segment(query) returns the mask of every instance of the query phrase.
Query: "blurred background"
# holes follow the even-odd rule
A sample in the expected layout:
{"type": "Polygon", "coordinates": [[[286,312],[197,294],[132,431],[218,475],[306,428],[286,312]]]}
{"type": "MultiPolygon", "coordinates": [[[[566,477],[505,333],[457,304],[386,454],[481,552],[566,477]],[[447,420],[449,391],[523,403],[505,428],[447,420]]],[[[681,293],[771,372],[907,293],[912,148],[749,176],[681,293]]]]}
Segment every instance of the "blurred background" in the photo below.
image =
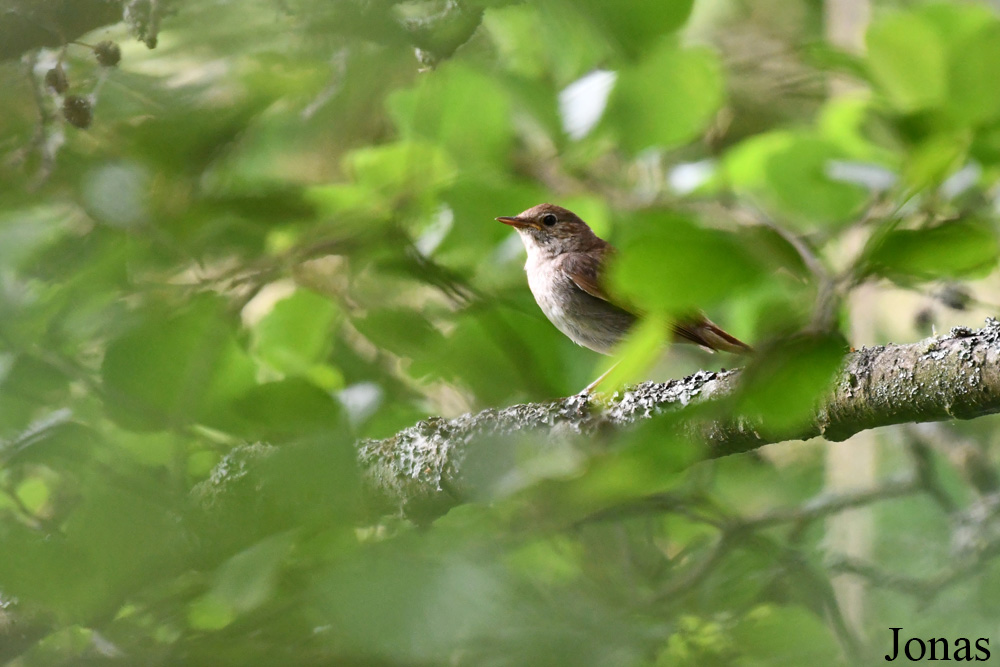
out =
{"type": "MultiPolygon", "coordinates": [[[[520,239],[493,219],[547,201],[572,209],[622,250],[609,286],[658,322],[695,307],[762,352],[736,406],[792,430],[806,421],[848,348],[914,341],[961,326],[977,328],[998,309],[997,185],[1000,174],[1000,28],[997,3],[870,0],[542,0],[130,1],[69,8],[41,1],[0,3],[0,271],[0,658],[13,664],[706,665],[873,664],[892,650],[890,626],[911,637],[961,638],[1000,637],[996,419],[880,429],[842,443],[790,442],[711,462],[661,420],[587,443],[530,437],[471,449],[460,503],[432,522],[374,510],[355,453],[359,438],[385,438],[418,420],[573,395],[612,363],[564,338],[540,313],[526,285],[520,239]]],[[[662,380],[741,363],[734,358],[671,347],[656,324],[639,328],[623,347],[625,380],[662,380]]]]}

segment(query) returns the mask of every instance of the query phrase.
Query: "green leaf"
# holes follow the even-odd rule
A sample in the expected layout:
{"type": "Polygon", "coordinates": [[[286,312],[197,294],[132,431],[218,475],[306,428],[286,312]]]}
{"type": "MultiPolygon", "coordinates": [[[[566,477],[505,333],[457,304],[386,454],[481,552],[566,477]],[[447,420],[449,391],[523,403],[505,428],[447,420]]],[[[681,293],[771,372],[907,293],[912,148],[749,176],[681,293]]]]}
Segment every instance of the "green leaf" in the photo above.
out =
{"type": "Polygon", "coordinates": [[[839,96],[825,102],[817,121],[817,131],[822,138],[828,140],[842,152],[844,158],[881,165],[897,170],[902,159],[900,153],[889,148],[886,141],[877,141],[888,130],[880,125],[885,123],[879,117],[871,99],[852,96],[839,96]]]}
{"type": "Polygon", "coordinates": [[[1000,75],[1000,24],[994,12],[984,6],[930,3],[916,9],[913,13],[935,30],[946,50],[948,95],[943,102],[947,116],[960,126],[974,126],[995,118],[1000,112],[1000,90],[994,84],[1000,75]]]}
{"type": "Polygon", "coordinates": [[[831,142],[807,133],[773,132],[748,139],[730,151],[725,160],[726,172],[737,192],[761,196],[768,205],[787,215],[804,222],[839,223],[851,220],[860,210],[869,197],[867,191],[858,185],[832,180],[828,175],[831,162],[845,157],[844,152],[831,142]]]}
{"type": "Polygon", "coordinates": [[[254,385],[254,369],[250,358],[238,344],[233,333],[231,321],[225,314],[220,300],[206,297],[197,300],[181,313],[170,316],[147,311],[145,321],[134,330],[112,342],[107,349],[102,368],[102,378],[106,396],[106,408],[112,417],[126,427],[140,430],[172,428],[203,420],[210,421],[213,414],[254,385]]]}
{"type": "Polygon", "coordinates": [[[768,181],[782,208],[807,219],[825,222],[841,222],[849,220],[858,213],[868,198],[867,190],[853,184],[835,181],[828,177],[830,162],[840,156],[840,151],[825,141],[816,139],[800,139],[784,150],[773,155],[767,164],[768,181]]]}
{"type": "Polygon", "coordinates": [[[34,476],[21,481],[17,486],[14,492],[20,504],[31,513],[36,514],[40,514],[43,507],[49,500],[52,494],[52,490],[49,483],[43,478],[38,476],[34,476]]]}
{"type": "Polygon", "coordinates": [[[386,197],[393,198],[405,195],[423,196],[445,187],[455,178],[456,168],[446,151],[440,147],[423,141],[403,141],[358,149],[346,155],[343,162],[345,170],[361,185],[373,193],[378,193],[386,197]]]}
{"type": "Polygon", "coordinates": [[[89,625],[97,618],[112,615],[121,607],[126,596],[164,573],[164,566],[174,561],[186,548],[178,518],[170,508],[183,505],[164,488],[162,479],[133,471],[126,479],[116,478],[105,468],[99,472],[104,477],[87,479],[85,474],[75,492],[82,495],[62,520],[58,535],[35,529],[23,528],[10,521],[0,524],[0,534],[4,538],[5,557],[0,564],[0,577],[4,582],[4,594],[20,596],[25,603],[53,614],[62,622],[89,625]]]}
{"type": "Polygon", "coordinates": [[[233,556],[219,567],[215,574],[212,587],[206,594],[191,604],[188,611],[188,621],[195,629],[210,630],[219,629],[229,624],[240,614],[250,612],[267,602],[275,591],[280,566],[291,550],[294,533],[284,532],[267,538],[233,556]]]}
{"type": "Polygon", "coordinates": [[[338,636],[350,650],[381,658],[383,662],[404,662],[439,663],[467,638],[486,635],[500,621],[510,594],[505,580],[499,577],[489,561],[467,560],[451,555],[436,559],[399,549],[397,543],[383,548],[366,550],[363,556],[343,562],[310,585],[311,596],[322,618],[336,627],[338,636]]]}
{"type": "Polygon", "coordinates": [[[605,34],[613,44],[629,57],[634,58],[639,56],[651,47],[662,36],[678,30],[685,24],[692,10],[694,0],[672,0],[661,2],[649,2],[645,0],[618,0],[614,2],[603,0],[578,0],[571,5],[589,17],[596,28],[605,34]]]}
{"type": "Polygon", "coordinates": [[[237,618],[233,609],[222,601],[212,597],[204,596],[194,600],[188,605],[187,614],[187,620],[192,629],[203,631],[209,631],[220,630],[228,626],[237,618]]]}
{"type": "Polygon", "coordinates": [[[735,235],[723,231],[700,228],[687,219],[665,214],[645,214],[634,217],[611,271],[611,284],[615,291],[642,309],[682,315],[699,308],[711,305],[760,280],[763,274],[757,259],[748,254],[735,235]]]}
{"type": "Polygon", "coordinates": [[[605,379],[600,391],[616,390],[627,383],[645,380],[646,374],[662,353],[667,342],[668,325],[662,316],[653,315],[642,319],[631,329],[623,341],[616,347],[615,354],[619,359],[605,379]]]}
{"type": "Polygon", "coordinates": [[[948,107],[953,117],[963,124],[973,125],[994,120],[1000,115],[1000,86],[996,85],[1000,78],[1000,22],[993,21],[964,39],[956,48],[951,59],[948,80],[949,84],[948,107]]]}
{"type": "Polygon", "coordinates": [[[441,335],[422,314],[405,308],[371,310],[362,317],[354,319],[353,323],[360,332],[376,345],[397,355],[419,359],[424,356],[430,347],[441,344],[443,340],[441,335]]]}
{"type": "Polygon", "coordinates": [[[717,56],[709,50],[691,48],[683,49],[669,42],[665,42],[637,63],[619,71],[617,81],[610,97],[602,125],[618,137],[624,148],[635,153],[651,147],[669,148],[681,145],[698,137],[712,120],[723,101],[723,78],[717,56]]]}
{"type": "Polygon", "coordinates": [[[830,383],[843,360],[847,345],[838,334],[823,335],[801,335],[774,341],[765,349],[759,350],[745,371],[741,383],[741,406],[745,412],[762,420],[766,428],[778,434],[801,426],[812,418],[816,402],[828,391],[830,383]]]}
{"type": "Polygon", "coordinates": [[[889,101],[897,110],[908,113],[939,106],[945,102],[948,94],[946,49],[939,34],[925,18],[912,13],[895,13],[886,16],[871,25],[867,34],[867,45],[872,76],[875,82],[885,93],[889,101]]]}
{"type": "Polygon", "coordinates": [[[945,222],[935,226],[921,229],[891,231],[869,257],[869,262],[872,271],[896,280],[930,280],[940,278],[958,278],[984,274],[995,266],[1000,252],[996,230],[990,222],[974,219],[945,222]]]}
{"type": "Polygon", "coordinates": [[[291,440],[312,435],[335,434],[340,424],[340,405],[332,396],[315,385],[301,378],[290,378],[281,381],[266,383],[252,388],[233,403],[233,411],[240,417],[239,430],[247,439],[274,442],[291,440]]]}
{"type": "Polygon", "coordinates": [[[559,488],[553,485],[539,489],[539,495],[550,501],[557,498],[559,509],[582,515],[604,509],[617,503],[675,487],[685,479],[684,470],[703,458],[704,450],[702,444],[690,439],[676,419],[666,415],[637,425],[636,429],[623,438],[613,456],[592,456],[585,466],[578,463],[581,472],[566,476],[567,482],[559,488]]]}
{"type": "MultiPolygon", "coordinates": [[[[389,111],[402,135],[409,139],[419,139],[435,143],[442,147],[460,163],[473,163],[492,170],[505,162],[513,137],[508,97],[498,83],[485,74],[455,62],[449,62],[437,70],[422,77],[414,88],[392,94],[388,101],[389,111]]],[[[416,169],[426,169],[427,165],[413,164],[416,169]]]]}
{"type": "Polygon", "coordinates": [[[938,186],[965,162],[970,140],[970,136],[947,133],[937,133],[918,143],[911,151],[904,165],[903,176],[908,185],[916,189],[928,189],[938,186]]]}
{"type": "MultiPolygon", "coordinates": [[[[540,397],[548,397],[574,390],[571,370],[588,371],[580,362],[589,352],[573,345],[547,321],[529,295],[525,295],[524,307],[517,309],[504,306],[483,306],[468,308],[455,315],[453,326],[446,337],[436,336],[428,339],[435,344],[427,350],[415,369],[470,387],[481,401],[488,405],[497,405],[528,389],[540,397]],[[578,362],[574,369],[570,361],[578,362]]],[[[594,378],[590,376],[581,386],[594,378]]]]}
{"type": "Polygon", "coordinates": [[[750,612],[733,630],[733,636],[748,664],[764,666],[795,665],[813,665],[824,667],[843,664],[843,657],[838,644],[826,626],[808,610],[803,608],[770,606],[759,606],[750,612]]]}
{"type": "Polygon", "coordinates": [[[602,40],[599,27],[592,24],[587,17],[576,12],[562,0],[552,0],[547,2],[512,4],[487,8],[482,24],[501,56],[500,63],[522,82],[535,82],[549,88],[550,101],[554,105],[554,98],[551,94],[552,85],[562,88],[608,59],[611,47],[602,40]],[[559,42],[559,48],[550,48],[554,42],[559,42]]]}
{"type": "Polygon", "coordinates": [[[330,373],[323,373],[319,367],[328,359],[335,337],[335,326],[340,316],[339,310],[332,300],[309,290],[299,288],[276,303],[272,308],[252,329],[252,348],[256,356],[281,373],[287,376],[306,376],[328,389],[338,388],[340,381],[330,386],[323,380],[331,377],[330,373]]]}
{"type": "Polygon", "coordinates": [[[341,433],[327,433],[275,446],[261,443],[237,447],[221,459],[209,479],[197,486],[192,494],[203,507],[212,508],[205,518],[205,529],[212,540],[202,546],[211,558],[221,559],[275,533],[302,528],[310,529],[320,527],[325,531],[352,531],[361,499],[357,465],[357,452],[352,439],[341,433]]]}

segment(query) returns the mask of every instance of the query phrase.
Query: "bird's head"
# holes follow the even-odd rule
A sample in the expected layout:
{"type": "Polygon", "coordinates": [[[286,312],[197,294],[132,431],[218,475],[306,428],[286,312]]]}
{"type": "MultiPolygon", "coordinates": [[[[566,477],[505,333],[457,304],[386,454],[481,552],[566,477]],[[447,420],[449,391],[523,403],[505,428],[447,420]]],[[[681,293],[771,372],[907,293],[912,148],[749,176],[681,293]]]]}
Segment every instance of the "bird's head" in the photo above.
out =
{"type": "Polygon", "coordinates": [[[501,216],[495,220],[514,227],[518,232],[528,252],[540,252],[545,255],[553,256],[568,252],[583,252],[603,242],[596,236],[587,224],[574,213],[557,205],[542,203],[526,210],[516,216],[501,216]]]}

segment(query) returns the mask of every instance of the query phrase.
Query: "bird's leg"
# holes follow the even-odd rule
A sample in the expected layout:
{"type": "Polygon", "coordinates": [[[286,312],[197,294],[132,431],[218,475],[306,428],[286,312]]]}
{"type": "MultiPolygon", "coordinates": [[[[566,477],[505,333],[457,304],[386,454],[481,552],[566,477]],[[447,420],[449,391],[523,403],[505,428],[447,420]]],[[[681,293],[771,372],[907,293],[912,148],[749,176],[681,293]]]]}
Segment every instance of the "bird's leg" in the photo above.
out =
{"type": "Polygon", "coordinates": [[[576,395],[583,396],[589,395],[601,382],[607,378],[607,376],[622,362],[616,362],[607,370],[580,392],[576,395]]]}

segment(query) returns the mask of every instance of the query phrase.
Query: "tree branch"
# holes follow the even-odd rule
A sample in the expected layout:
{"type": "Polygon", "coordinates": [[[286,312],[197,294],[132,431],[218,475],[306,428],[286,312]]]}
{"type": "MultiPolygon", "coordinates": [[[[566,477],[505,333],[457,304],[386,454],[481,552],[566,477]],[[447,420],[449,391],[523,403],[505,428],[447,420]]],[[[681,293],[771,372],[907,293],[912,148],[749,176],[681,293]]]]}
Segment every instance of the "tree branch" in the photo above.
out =
{"type": "Polygon", "coordinates": [[[687,427],[708,444],[708,458],[749,451],[771,442],[820,436],[840,442],[863,430],[892,424],[968,419],[1000,411],[1000,323],[990,317],[984,328],[976,332],[959,326],[946,335],[911,344],[876,346],[849,353],[826,398],[821,400],[811,420],[792,432],[773,433],[755,418],[700,409],[723,406],[738,390],[740,371],[700,372],[683,379],[662,383],[644,383],[615,394],[607,402],[575,396],[550,402],[487,410],[450,420],[435,418],[422,421],[386,439],[359,442],[359,462],[372,492],[383,507],[398,507],[413,518],[431,518],[461,502],[469,491],[462,465],[471,446],[483,440],[533,434],[540,447],[568,435],[591,436],[607,429],[618,430],[665,412],[692,417],[687,427]]]}
{"type": "Polygon", "coordinates": [[[117,23],[122,20],[124,0],[76,0],[69,2],[62,0],[0,0],[0,61],[15,58],[26,52],[43,47],[60,47],[85,33],[103,26],[117,23]]]}

